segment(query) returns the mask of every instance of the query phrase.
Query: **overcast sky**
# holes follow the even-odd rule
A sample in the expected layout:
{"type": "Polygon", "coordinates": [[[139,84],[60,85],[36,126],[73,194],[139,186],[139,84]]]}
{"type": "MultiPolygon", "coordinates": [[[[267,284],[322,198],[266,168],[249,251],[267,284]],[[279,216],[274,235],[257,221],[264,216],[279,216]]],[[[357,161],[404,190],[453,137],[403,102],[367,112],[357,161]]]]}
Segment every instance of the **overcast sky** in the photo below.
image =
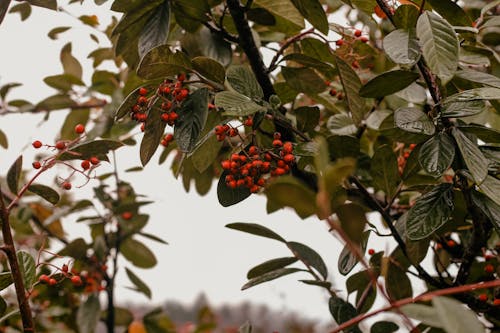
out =
{"type": "MultiPolygon", "coordinates": [[[[177,300],[189,303],[201,292],[205,293],[213,304],[249,301],[279,309],[295,310],[311,318],[327,320],[331,319],[327,306],[327,295],[316,287],[304,285],[295,280],[308,276],[294,275],[240,292],[240,288],[245,282],[248,269],[266,260],[290,254],[283,244],[266,239],[227,229],[223,226],[232,222],[258,222],[276,231],[288,240],[303,242],[315,249],[322,255],[330,269],[331,281],[341,289],[345,289],[344,281],[336,271],[338,255],[343,246],[328,232],[324,222],[314,218],[302,220],[289,210],[282,210],[267,216],[264,197],[255,195],[242,203],[228,208],[221,207],[218,203],[214,186],[207,196],[201,197],[193,191],[185,193],[181,181],[174,178],[167,164],[158,167],[156,156],[143,172],[129,174],[119,173],[122,178],[134,184],[137,192],[148,195],[155,203],[143,209],[152,216],[145,230],[170,242],[168,246],[145,240],[158,257],[158,266],[149,270],[133,269],[150,285],[153,292],[153,302],[158,304],[166,300],[177,300]]],[[[0,27],[0,39],[2,46],[0,57],[0,85],[13,81],[24,83],[23,87],[13,90],[10,98],[22,98],[35,102],[55,92],[43,83],[43,77],[62,73],[59,57],[60,48],[69,40],[73,42],[73,52],[84,65],[84,78],[88,84],[91,73],[91,62],[85,57],[97,46],[88,36],[90,29],[68,15],[34,7],[33,14],[27,21],[21,23],[19,15],[8,14],[0,27]],[[55,26],[72,26],[77,27],[65,33],[56,42],[46,37],[48,31],[55,26]]],[[[43,115],[4,116],[0,118],[0,129],[9,134],[10,146],[7,151],[0,148],[0,172],[3,176],[19,153],[25,155],[24,167],[29,168],[33,154],[30,144],[34,139],[51,142],[63,121],[66,111],[55,111],[47,122],[42,121],[43,115]]],[[[122,301],[147,302],[146,298],[123,287],[131,285],[122,269],[118,279],[117,300],[122,301]]],[[[140,165],[138,147],[117,150],[118,163],[122,169],[140,165]]],[[[82,6],[74,5],[68,8],[81,14],[108,16],[107,8],[94,6],[92,0],[82,6]]],[[[81,224],[65,221],[69,235],[88,237],[88,229],[81,224]]],[[[44,179],[49,183],[56,176],[53,172],[44,179]]],[[[91,183],[86,190],[74,190],[84,194],[90,194],[91,183]]],[[[122,259],[120,266],[132,267],[122,259]]],[[[97,172],[106,172],[105,167],[97,172]]]]}

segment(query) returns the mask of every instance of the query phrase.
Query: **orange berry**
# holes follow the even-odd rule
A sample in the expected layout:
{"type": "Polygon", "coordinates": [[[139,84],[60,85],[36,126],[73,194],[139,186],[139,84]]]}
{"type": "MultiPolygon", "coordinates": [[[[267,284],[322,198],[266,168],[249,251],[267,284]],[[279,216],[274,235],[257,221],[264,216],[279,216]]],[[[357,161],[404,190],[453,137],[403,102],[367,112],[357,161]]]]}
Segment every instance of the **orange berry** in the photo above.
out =
{"type": "Polygon", "coordinates": [[[495,269],[495,267],[491,264],[486,264],[484,268],[484,272],[488,273],[486,274],[490,274],[494,273],[495,269]]]}
{"type": "Polygon", "coordinates": [[[336,41],[336,46],[340,46],[339,47],[343,45],[344,44],[344,40],[342,39],[340,39],[336,41]]]}
{"type": "Polygon", "coordinates": [[[284,168],[278,167],[277,169],[276,167],[275,174],[279,176],[286,174],[286,170],[284,168]]]}
{"type": "Polygon", "coordinates": [[[100,162],[99,158],[98,158],[94,156],[89,159],[89,160],[92,165],[96,165],[100,163],[100,162]]]}
{"type": "Polygon", "coordinates": [[[380,7],[380,6],[376,5],[378,6],[375,6],[374,11],[376,15],[377,16],[382,19],[385,19],[387,17],[385,13],[380,7]]]}
{"type": "Polygon", "coordinates": [[[60,150],[67,148],[66,147],[66,146],[65,142],[61,141],[57,141],[55,147],[60,150]]]}
{"type": "Polygon", "coordinates": [[[78,134],[83,134],[85,131],[85,126],[82,124],[77,124],[75,127],[75,132],[78,134]]]}
{"type": "Polygon", "coordinates": [[[500,298],[496,298],[495,300],[494,298],[493,305],[496,306],[500,306],[500,298]]]}
{"type": "Polygon", "coordinates": [[[36,169],[40,169],[41,167],[41,163],[38,161],[34,161],[32,164],[33,168],[36,169]]]}
{"type": "Polygon", "coordinates": [[[129,220],[133,217],[133,213],[129,211],[125,211],[127,212],[123,212],[121,215],[121,217],[125,220],[129,220]]]}
{"type": "Polygon", "coordinates": [[[278,147],[277,148],[282,146],[283,144],[281,140],[277,139],[276,139],[274,140],[273,140],[272,144],[274,147],[278,147]]]}
{"type": "Polygon", "coordinates": [[[148,93],[148,90],[146,89],[147,88],[141,87],[138,92],[139,92],[139,95],[144,96],[148,93]]]}
{"type": "Polygon", "coordinates": [[[479,295],[478,298],[481,302],[486,302],[488,299],[488,295],[484,293],[483,293],[479,295]]]}
{"type": "Polygon", "coordinates": [[[84,160],[81,162],[81,166],[83,170],[87,170],[90,169],[90,161],[86,160],[84,160]]]}
{"type": "Polygon", "coordinates": [[[48,282],[49,285],[52,286],[56,285],[57,284],[57,280],[53,279],[55,278],[50,278],[48,282]]]}
{"type": "Polygon", "coordinates": [[[44,283],[48,283],[50,279],[50,277],[45,274],[41,274],[43,275],[40,275],[39,280],[38,278],[39,282],[44,283]]]}
{"type": "Polygon", "coordinates": [[[35,149],[39,149],[38,148],[42,147],[42,142],[38,140],[37,140],[33,142],[32,145],[35,149]]]}
{"type": "Polygon", "coordinates": [[[244,122],[244,125],[249,127],[253,126],[253,119],[251,117],[247,118],[244,122]]]}
{"type": "Polygon", "coordinates": [[[72,276],[70,280],[71,280],[71,283],[75,286],[81,286],[83,283],[80,277],[81,276],[75,275],[73,276],[72,276]]]}
{"type": "Polygon", "coordinates": [[[447,246],[451,248],[455,247],[456,246],[456,242],[452,239],[451,239],[447,241],[447,246]]]}
{"type": "Polygon", "coordinates": [[[290,164],[294,162],[295,160],[295,156],[292,154],[286,154],[283,158],[283,161],[284,159],[285,163],[290,164]]]}
{"type": "Polygon", "coordinates": [[[169,133],[165,135],[164,140],[168,142],[169,142],[173,141],[174,137],[173,134],[169,133]]]}

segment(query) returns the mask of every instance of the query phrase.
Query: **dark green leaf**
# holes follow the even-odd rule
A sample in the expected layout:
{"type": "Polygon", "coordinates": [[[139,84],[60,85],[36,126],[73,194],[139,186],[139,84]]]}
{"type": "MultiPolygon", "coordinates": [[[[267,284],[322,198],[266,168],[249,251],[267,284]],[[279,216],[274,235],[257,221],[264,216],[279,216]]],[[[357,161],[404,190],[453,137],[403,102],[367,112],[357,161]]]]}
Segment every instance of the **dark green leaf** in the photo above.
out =
{"type": "Polygon", "coordinates": [[[268,185],[265,192],[268,200],[268,208],[270,203],[276,208],[292,207],[301,218],[306,218],[316,213],[316,193],[304,184],[292,176],[281,176],[268,185]]]}
{"type": "Polygon", "coordinates": [[[330,117],[327,122],[326,126],[331,133],[335,135],[348,136],[353,135],[357,132],[357,128],[352,119],[351,116],[345,113],[339,113],[330,117]]]}
{"type": "Polygon", "coordinates": [[[6,149],[8,149],[8,140],[6,135],[1,129],[0,132],[0,146],[6,149]]]}
{"type": "Polygon", "coordinates": [[[76,323],[78,327],[80,333],[92,333],[95,331],[100,315],[100,304],[98,294],[93,293],[88,296],[87,300],[78,308],[76,319],[76,323]]]}
{"type": "MultiPolygon", "coordinates": [[[[343,275],[347,275],[355,266],[358,262],[358,258],[350,249],[346,244],[339,255],[338,264],[338,268],[339,272],[343,275]]],[[[365,250],[369,237],[370,231],[365,231],[363,240],[361,245],[362,251],[366,251],[365,250]]]]}
{"type": "MultiPolygon", "coordinates": [[[[339,325],[357,316],[358,314],[355,307],[351,304],[345,301],[338,297],[334,296],[329,299],[329,308],[330,312],[335,320],[339,325]]],[[[362,333],[358,326],[359,325],[353,325],[343,330],[346,333],[362,333]]]]}
{"type": "Polygon", "coordinates": [[[263,98],[264,94],[252,71],[246,66],[230,66],[227,71],[227,79],[232,88],[241,94],[251,98],[257,98],[255,99],[263,98]]]}
{"type": "Polygon", "coordinates": [[[277,240],[286,244],[286,240],[276,233],[269,229],[261,225],[253,223],[233,223],[226,225],[226,227],[232,229],[241,231],[260,236],[277,240]]]}
{"type": "Polygon", "coordinates": [[[320,2],[317,0],[291,0],[294,5],[299,11],[305,19],[306,19],[317,29],[321,32],[326,35],[328,34],[329,28],[327,17],[320,2]]]}
{"type": "Polygon", "coordinates": [[[482,193],[476,191],[472,191],[471,194],[472,201],[476,207],[478,207],[489,219],[499,234],[500,234],[500,205],[496,203],[491,199],[482,193]]]}
{"type": "Polygon", "coordinates": [[[313,59],[319,60],[325,63],[329,63],[331,64],[335,63],[335,59],[332,54],[331,50],[327,44],[320,40],[315,38],[305,38],[300,41],[302,50],[304,55],[308,56],[313,59]]]}
{"type": "Polygon", "coordinates": [[[29,191],[34,193],[38,195],[49,202],[54,205],[58,203],[60,198],[58,193],[52,188],[44,185],[38,184],[31,184],[28,188],[29,191]]]}
{"type": "Polygon", "coordinates": [[[411,283],[405,271],[397,264],[392,262],[392,260],[389,260],[388,263],[387,271],[385,275],[385,284],[387,293],[389,297],[393,300],[399,300],[404,298],[411,297],[413,293],[411,283]]]}
{"type": "Polygon", "coordinates": [[[288,247],[294,254],[296,256],[307,265],[312,267],[319,272],[324,279],[326,279],[328,275],[328,271],[326,265],[320,255],[315,251],[311,248],[303,244],[296,242],[287,242],[288,247]]]}
{"type": "Polygon", "coordinates": [[[138,66],[137,73],[141,78],[147,79],[162,78],[174,75],[192,68],[189,58],[187,58],[185,54],[179,51],[173,52],[170,49],[169,45],[160,45],[150,50],[141,60],[138,66]]]}
{"type": "Polygon", "coordinates": [[[138,234],[149,239],[153,240],[162,244],[168,245],[168,242],[167,242],[161,238],[152,234],[141,232],[138,233],[138,234]]]}
{"type": "Polygon", "coordinates": [[[37,111],[49,111],[69,108],[78,105],[67,95],[63,95],[59,94],[57,95],[53,95],[48,97],[36,104],[35,109],[37,111]]]}
{"type": "Polygon", "coordinates": [[[370,277],[371,272],[370,274],[367,270],[363,270],[352,275],[347,279],[346,283],[346,287],[349,294],[356,292],[356,304],[361,304],[359,303],[364,293],[365,298],[362,308],[358,308],[358,312],[362,313],[367,311],[373,306],[377,293],[377,288],[373,284],[370,277]],[[370,290],[365,294],[365,293],[368,288],[370,290]]]}
{"type": "Polygon", "coordinates": [[[218,182],[217,189],[217,194],[219,203],[224,207],[227,207],[238,203],[244,200],[249,197],[251,193],[249,189],[245,187],[238,187],[234,189],[230,188],[226,183],[225,178],[228,174],[225,170],[221,175],[218,182]]]}
{"type": "Polygon", "coordinates": [[[22,274],[24,284],[26,289],[29,290],[36,281],[36,267],[34,258],[28,253],[24,251],[17,251],[17,257],[19,265],[21,276],[22,274]]]}
{"type": "Polygon", "coordinates": [[[394,19],[395,24],[398,29],[408,29],[415,28],[419,15],[419,11],[417,7],[412,4],[404,4],[397,8],[393,19],[394,19]]]}
{"type": "Polygon", "coordinates": [[[218,108],[222,108],[224,115],[241,117],[250,115],[267,110],[262,106],[256,103],[250,98],[237,92],[229,91],[223,91],[215,94],[215,104],[218,108]]]}
{"type": "Polygon", "coordinates": [[[193,68],[200,74],[204,77],[210,80],[220,84],[224,84],[225,78],[225,70],[223,66],[217,61],[207,57],[197,57],[192,59],[193,68]]]}
{"type": "Polygon", "coordinates": [[[340,58],[336,56],[335,58],[337,67],[349,109],[350,111],[355,125],[359,125],[364,118],[367,110],[366,111],[365,100],[359,96],[359,91],[362,86],[361,82],[355,71],[351,67],[350,65],[340,58]]]}
{"type": "Polygon", "coordinates": [[[320,118],[320,112],[319,108],[315,106],[314,107],[305,106],[297,108],[293,111],[296,117],[297,121],[297,127],[300,131],[307,132],[311,131],[318,125],[320,118]]]}
{"type": "Polygon", "coordinates": [[[392,94],[401,90],[405,88],[415,81],[419,77],[418,73],[400,70],[394,70],[392,71],[386,72],[379,75],[367,82],[359,91],[360,96],[365,97],[373,97],[371,98],[383,97],[392,94]]]}
{"type": "Polygon", "coordinates": [[[28,1],[31,5],[45,8],[53,10],[57,10],[57,0],[28,0],[28,1]]]}
{"type": "Polygon", "coordinates": [[[151,291],[150,289],[137,275],[127,268],[125,268],[127,275],[129,279],[134,285],[137,289],[136,290],[143,293],[145,295],[150,299],[151,299],[151,291]]]}
{"type": "Polygon", "coordinates": [[[30,15],[32,10],[30,4],[26,2],[25,2],[12,6],[10,10],[9,9],[9,13],[13,13],[17,12],[19,13],[21,17],[21,21],[25,21],[30,15]]]}
{"type": "Polygon", "coordinates": [[[453,184],[443,183],[436,186],[430,191],[418,198],[414,206],[409,210],[406,229],[410,240],[418,240],[426,238],[437,230],[449,220],[454,209],[453,190],[453,184]]]}
{"type": "Polygon", "coordinates": [[[209,20],[210,8],[208,4],[207,0],[177,0],[172,3],[173,9],[175,15],[176,21],[179,25],[190,33],[194,33],[198,29],[202,22],[209,20]]]}
{"type": "Polygon", "coordinates": [[[72,28],[70,27],[58,27],[51,29],[48,33],[48,37],[53,40],[56,40],[58,37],[58,35],[72,28]]]}
{"type": "Polygon", "coordinates": [[[122,242],[120,249],[124,257],[133,264],[137,267],[142,268],[152,268],[157,264],[157,260],[153,252],[142,243],[138,241],[131,238],[127,238],[126,240],[122,242]]]}
{"type": "Polygon", "coordinates": [[[303,92],[307,94],[314,95],[324,91],[326,87],[323,79],[313,70],[309,68],[282,67],[281,72],[287,83],[289,85],[295,90],[299,92],[303,92]]]}
{"type": "MultiPolygon", "coordinates": [[[[5,99],[7,95],[12,88],[14,88],[18,87],[22,85],[21,83],[9,83],[0,87],[0,95],[1,99],[5,99]]],[[[0,16],[1,18],[1,14],[0,16]]],[[[0,22],[1,24],[1,20],[0,22]]]]}
{"type": "Polygon", "coordinates": [[[58,255],[63,256],[68,256],[73,258],[77,260],[81,260],[85,258],[86,258],[87,249],[88,247],[84,239],[80,238],[78,238],[72,241],[58,253],[58,255]]]}
{"type": "Polygon", "coordinates": [[[3,290],[9,286],[13,283],[12,275],[10,271],[5,271],[7,272],[1,272],[0,275],[0,291],[3,290]]]}
{"type": "Polygon", "coordinates": [[[208,88],[200,88],[193,93],[183,102],[179,113],[179,117],[176,122],[174,134],[175,139],[180,150],[184,152],[188,152],[192,151],[196,144],[201,131],[204,127],[208,116],[208,88]]]}
{"type": "Polygon", "coordinates": [[[428,2],[436,12],[440,14],[444,18],[453,26],[461,26],[468,27],[472,26],[472,20],[468,16],[462,7],[450,0],[429,0],[428,2]]]}
{"type": "Polygon", "coordinates": [[[336,213],[341,224],[342,228],[348,237],[354,242],[359,244],[363,241],[364,235],[364,230],[365,226],[368,222],[366,218],[365,213],[362,207],[357,204],[353,203],[348,203],[340,206],[336,208],[336,213]]]}
{"type": "Polygon", "coordinates": [[[472,100],[470,101],[457,101],[453,102],[443,103],[443,108],[441,114],[442,117],[452,118],[463,117],[471,116],[482,112],[482,111],[486,110],[486,103],[482,100],[472,100]]]}
{"type": "Polygon", "coordinates": [[[158,7],[154,9],[154,13],[147,21],[141,32],[138,43],[138,51],[141,58],[153,48],[166,43],[168,36],[170,21],[170,1],[166,0],[158,7]]]}
{"type": "Polygon", "coordinates": [[[272,271],[283,268],[298,261],[298,258],[294,257],[283,257],[269,260],[258,265],[249,270],[247,274],[247,279],[252,279],[272,271]]]}
{"type": "Polygon", "coordinates": [[[420,49],[414,29],[407,30],[405,29],[399,29],[394,31],[393,31],[383,39],[383,46],[388,57],[394,62],[400,65],[411,67],[420,59],[420,49]]]}
{"type": "Polygon", "coordinates": [[[420,164],[425,171],[431,175],[438,177],[442,175],[452,164],[455,154],[455,147],[452,140],[446,132],[440,132],[434,136],[423,144],[419,151],[418,159],[420,164]]]}
{"type": "Polygon", "coordinates": [[[456,76],[462,79],[482,84],[490,86],[497,88],[500,88],[500,78],[496,77],[496,76],[479,71],[470,69],[464,69],[456,72],[455,76],[456,76]]]}
{"type": "Polygon", "coordinates": [[[500,196],[497,194],[500,193],[500,180],[492,176],[488,175],[484,181],[479,187],[484,194],[485,194],[496,203],[500,206],[500,196]]]}
{"type": "Polygon", "coordinates": [[[299,280],[299,281],[308,285],[318,286],[319,287],[329,289],[331,288],[331,283],[327,281],[308,280],[299,280]]]}
{"type": "Polygon", "coordinates": [[[150,160],[156,151],[164,135],[164,131],[167,123],[161,120],[161,110],[156,107],[152,107],[149,111],[145,124],[144,135],[141,142],[140,149],[140,157],[142,166],[145,166],[150,160]]]}
{"type": "Polygon", "coordinates": [[[101,156],[106,154],[123,146],[122,142],[111,140],[102,139],[104,140],[95,140],[83,143],[76,146],[60,156],[59,159],[65,161],[63,160],[82,159],[87,159],[93,156],[101,156]]]}
{"type": "Polygon", "coordinates": [[[265,9],[271,13],[275,16],[277,21],[277,25],[281,28],[280,30],[290,35],[301,30],[305,27],[303,18],[299,11],[294,7],[291,1],[287,0],[255,0],[254,4],[265,9]]]}
{"type": "Polygon", "coordinates": [[[494,128],[486,127],[481,125],[470,123],[472,124],[466,124],[459,126],[460,131],[473,134],[483,141],[487,143],[500,143],[500,131],[494,128]]]}
{"type": "Polygon", "coordinates": [[[400,176],[399,176],[397,159],[391,147],[385,144],[376,150],[371,162],[371,172],[376,188],[383,190],[388,198],[392,198],[396,193],[400,180],[400,176]]]}
{"type": "Polygon", "coordinates": [[[386,321],[380,321],[373,324],[370,330],[370,333],[392,333],[398,331],[399,327],[399,326],[392,322],[386,321]]]}
{"type": "Polygon", "coordinates": [[[242,286],[241,290],[245,290],[252,287],[281,277],[287,275],[297,272],[299,272],[303,271],[303,270],[296,268],[282,268],[264,274],[252,279],[242,286]]]}
{"type": "Polygon", "coordinates": [[[422,45],[422,50],[423,56],[431,71],[439,77],[443,83],[447,83],[453,77],[458,65],[458,53],[459,49],[458,40],[452,27],[447,21],[430,11],[424,11],[417,20],[417,35],[422,45]]]}
{"type": "Polygon", "coordinates": [[[7,176],[7,184],[9,188],[9,189],[13,194],[17,194],[18,190],[18,185],[20,177],[22,170],[22,164],[23,158],[21,154],[11,166],[8,171],[7,176]]]}
{"type": "Polygon", "coordinates": [[[487,176],[488,168],[488,161],[481,151],[476,143],[472,141],[463,133],[459,130],[453,127],[452,134],[461,153],[463,159],[468,169],[471,173],[474,180],[478,185],[482,183],[487,176]]]}
{"type": "MultiPolygon", "coordinates": [[[[7,309],[7,304],[3,297],[0,297],[0,316],[4,316],[5,313],[7,309]]],[[[0,321],[1,323],[1,319],[0,321]]]]}
{"type": "Polygon", "coordinates": [[[412,107],[403,107],[396,110],[394,114],[394,121],[396,126],[401,129],[408,132],[429,135],[433,135],[435,131],[435,127],[432,121],[424,112],[419,109],[412,107]]]}

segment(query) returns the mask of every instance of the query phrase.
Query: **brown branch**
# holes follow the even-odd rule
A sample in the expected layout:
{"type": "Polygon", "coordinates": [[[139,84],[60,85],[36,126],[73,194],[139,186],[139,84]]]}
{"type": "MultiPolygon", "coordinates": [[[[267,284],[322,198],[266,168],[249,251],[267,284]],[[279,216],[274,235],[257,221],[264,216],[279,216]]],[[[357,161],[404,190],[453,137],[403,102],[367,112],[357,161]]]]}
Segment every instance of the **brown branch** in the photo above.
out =
{"type": "Polygon", "coordinates": [[[0,24],[2,23],[5,16],[9,7],[11,0],[4,0],[6,1],[2,6],[0,9],[0,24]]]}
{"type": "Polygon", "coordinates": [[[468,292],[473,290],[491,288],[500,286],[500,280],[495,280],[493,281],[485,282],[448,288],[434,291],[422,294],[414,298],[407,298],[394,302],[387,306],[369,313],[359,315],[347,321],[340,325],[329,333],[338,333],[345,329],[377,314],[401,307],[402,306],[420,301],[428,301],[437,296],[451,295],[461,293],[468,292]]]}
{"type": "Polygon", "coordinates": [[[6,207],[2,196],[0,194],[0,217],[3,240],[5,245],[1,248],[6,255],[8,260],[14,284],[19,307],[24,332],[34,332],[35,328],[29,301],[26,295],[26,289],[25,287],[22,273],[20,269],[17,257],[15,245],[13,238],[9,220],[10,210],[6,207]]]}
{"type": "Polygon", "coordinates": [[[290,45],[300,40],[305,36],[313,32],[315,28],[311,28],[302,32],[297,35],[291,37],[283,43],[283,44],[280,48],[276,53],[271,62],[267,70],[267,73],[271,73],[277,66],[277,63],[279,58],[290,45]]]}

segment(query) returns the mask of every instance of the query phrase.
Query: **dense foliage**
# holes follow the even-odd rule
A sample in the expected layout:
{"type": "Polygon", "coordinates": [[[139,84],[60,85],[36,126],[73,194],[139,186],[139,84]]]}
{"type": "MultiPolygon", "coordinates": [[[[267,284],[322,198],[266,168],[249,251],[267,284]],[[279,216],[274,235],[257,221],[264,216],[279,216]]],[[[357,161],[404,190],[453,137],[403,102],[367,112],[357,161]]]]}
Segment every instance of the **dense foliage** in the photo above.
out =
{"type": "MultiPolygon", "coordinates": [[[[498,129],[500,108],[499,1],[394,0],[115,0],[110,7],[117,16],[108,27],[101,27],[95,14],[78,17],[96,42],[109,41],[113,47],[99,47],[88,55],[94,61],[91,82],[82,81],[83,68],[72,54],[72,43],[65,44],[60,54],[63,73],[44,78],[44,82],[58,92],[37,103],[7,98],[15,83],[0,87],[0,114],[69,111],[55,143],[33,142],[33,147],[42,151],[39,160],[32,162],[36,173],[23,173],[22,156],[10,168],[2,185],[1,215],[5,262],[0,278],[2,290],[14,283],[19,307],[12,298],[0,298],[1,325],[24,331],[92,332],[101,317],[110,332],[120,325],[132,332],[167,332],[176,330],[166,316],[156,310],[134,324],[129,310],[116,307],[113,290],[116,273],[127,274],[136,289],[150,297],[151,289],[129,268],[119,272],[115,263],[119,254],[139,268],[154,267],[157,258],[142,241],[164,241],[142,231],[149,217],[139,211],[147,202],[114,173],[99,174],[99,164],[113,160],[113,151],[124,145],[137,145],[141,163],[164,163],[172,153],[171,168],[188,192],[193,183],[200,196],[208,192],[216,179],[219,204],[230,207],[255,195],[266,195],[269,213],[289,206],[301,218],[316,216],[345,242],[336,269],[308,245],[287,240],[265,226],[251,223],[232,223],[226,227],[279,241],[290,250],[290,256],[272,259],[250,269],[243,290],[289,274],[301,273],[301,282],[324,289],[330,295],[329,310],[339,327],[332,332],[362,332],[364,319],[385,311],[394,311],[402,317],[399,322],[379,321],[372,325],[369,332],[394,332],[400,329],[415,332],[500,332],[499,234],[500,230],[500,133],[498,129]],[[72,178],[92,180],[97,173],[100,184],[94,188],[95,200],[75,201],[59,193],[72,190],[72,178]],[[59,217],[68,215],[88,224],[93,241],[66,239],[59,217]],[[39,175],[59,165],[70,174],[57,180],[58,189],[35,182],[39,175]],[[395,244],[389,252],[365,248],[369,238],[390,237],[395,244]],[[338,273],[347,276],[346,291],[333,289],[331,281],[338,273]],[[57,254],[50,252],[50,241],[61,240],[66,247],[57,254]],[[39,195],[47,202],[24,199],[27,192],[39,195]],[[61,267],[51,263],[54,258],[71,258],[61,267]],[[99,292],[107,293],[107,306],[100,305],[99,292]],[[388,306],[372,309],[377,296],[388,306]],[[424,289],[414,291],[416,280],[424,282],[424,289]],[[431,257],[434,265],[421,264],[425,257],[431,257]],[[334,22],[340,17],[347,19],[347,26],[334,22]],[[101,68],[112,61],[114,70],[101,68]]],[[[9,11],[28,19],[33,5],[58,10],[57,0],[30,0],[15,4],[4,0],[0,5],[0,19],[9,11]]],[[[63,38],[69,26],[55,27],[49,34],[50,39],[63,38]]],[[[197,332],[213,330],[214,322],[201,323],[197,332]]],[[[7,147],[7,139],[0,130],[0,145],[7,147]]],[[[251,326],[243,325],[241,332],[251,332],[251,326]]],[[[76,6],[81,1],[72,0],[67,7],[76,6]]],[[[108,1],[94,0],[98,6],[108,1]]]]}

